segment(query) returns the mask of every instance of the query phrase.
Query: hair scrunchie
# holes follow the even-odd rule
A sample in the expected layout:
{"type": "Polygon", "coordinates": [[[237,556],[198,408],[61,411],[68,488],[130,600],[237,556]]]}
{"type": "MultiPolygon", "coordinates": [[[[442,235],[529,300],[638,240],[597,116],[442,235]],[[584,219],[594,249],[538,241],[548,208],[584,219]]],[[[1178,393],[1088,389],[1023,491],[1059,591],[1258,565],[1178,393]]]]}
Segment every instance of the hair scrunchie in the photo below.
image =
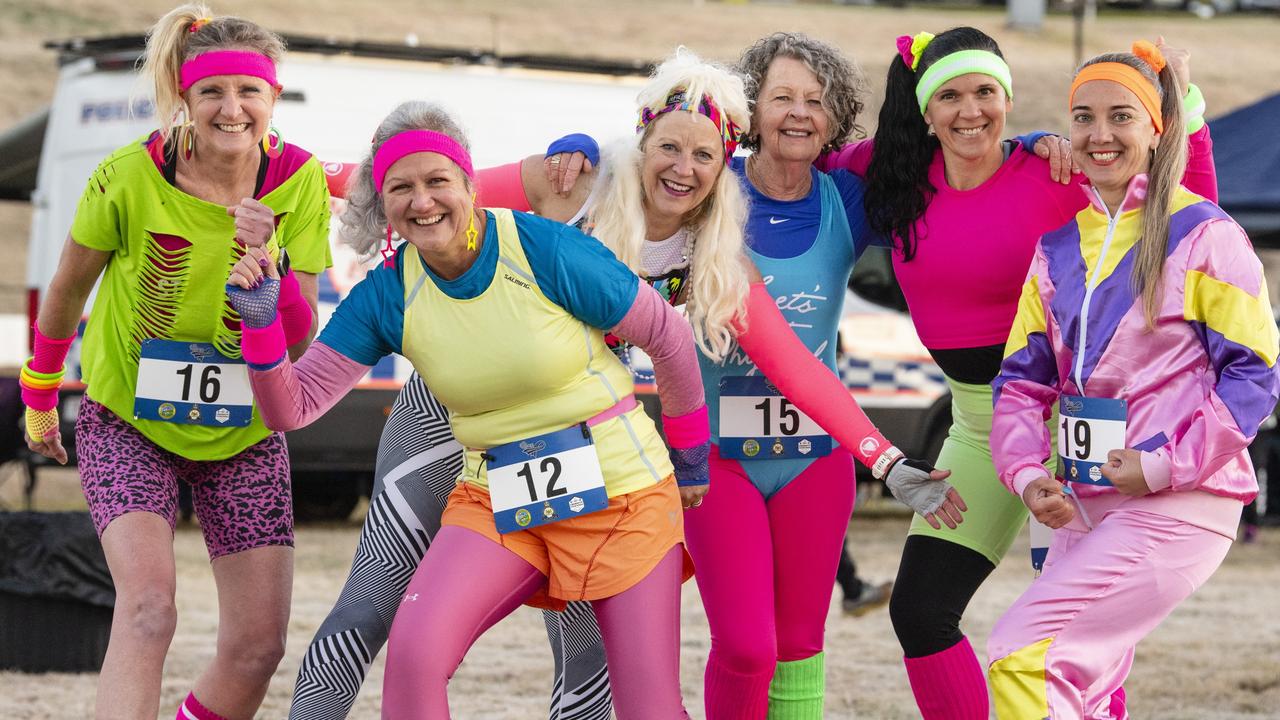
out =
{"type": "Polygon", "coordinates": [[[896,41],[897,48],[900,56],[907,67],[913,71],[917,70],[921,55],[934,38],[934,34],[922,31],[913,36],[907,35],[899,36],[896,41]]]}
{"type": "Polygon", "coordinates": [[[1131,49],[1132,54],[1143,61],[1153,69],[1157,75],[1167,66],[1167,62],[1162,53],[1155,45],[1148,41],[1144,40],[1138,40],[1133,43],[1131,49]]]}

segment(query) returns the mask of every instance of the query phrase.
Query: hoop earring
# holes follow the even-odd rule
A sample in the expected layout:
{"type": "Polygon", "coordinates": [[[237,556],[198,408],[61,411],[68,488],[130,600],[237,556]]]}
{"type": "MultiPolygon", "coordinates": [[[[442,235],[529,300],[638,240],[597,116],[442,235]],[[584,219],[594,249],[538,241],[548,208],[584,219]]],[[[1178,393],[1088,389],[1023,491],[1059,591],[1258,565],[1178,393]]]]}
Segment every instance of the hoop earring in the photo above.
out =
{"type": "Polygon", "coordinates": [[[180,144],[184,160],[190,161],[194,154],[195,148],[195,135],[192,123],[188,122],[179,127],[181,136],[180,144]]]}
{"type": "Polygon", "coordinates": [[[477,196],[473,193],[472,202],[473,200],[473,209],[471,213],[469,226],[466,232],[466,249],[469,251],[475,251],[477,247],[478,230],[476,229],[474,203],[477,196]]]}
{"type": "Polygon", "coordinates": [[[389,222],[386,227],[385,245],[381,252],[384,259],[383,265],[386,269],[394,266],[394,250],[392,242],[392,227],[389,222]]]}
{"type": "Polygon", "coordinates": [[[285,145],[282,135],[274,126],[270,126],[268,132],[264,135],[261,143],[263,151],[269,159],[273,160],[281,156],[283,153],[285,145]]]}

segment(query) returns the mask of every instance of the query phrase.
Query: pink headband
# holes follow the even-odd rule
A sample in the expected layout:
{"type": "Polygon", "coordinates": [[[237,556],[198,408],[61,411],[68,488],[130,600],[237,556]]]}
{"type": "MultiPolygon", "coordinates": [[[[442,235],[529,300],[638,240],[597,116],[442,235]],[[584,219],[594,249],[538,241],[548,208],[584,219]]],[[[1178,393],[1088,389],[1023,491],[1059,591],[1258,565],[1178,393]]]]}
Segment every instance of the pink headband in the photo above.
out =
{"type": "Polygon", "coordinates": [[[255,52],[233,50],[205,52],[182,64],[180,90],[185,91],[198,81],[212,76],[223,75],[246,75],[260,78],[273,86],[277,85],[275,64],[269,57],[255,52]]]}
{"type": "Polygon", "coordinates": [[[386,173],[395,162],[408,155],[421,152],[431,152],[443,155],[458,165],[469,178],[474,178],[474,173],[469,153],[461,144],[444,134],[428,130],[410,130],[396,134],[383,143],[376,153],[373,164],[373,179],[377,191],[381,192],[386,173]]]}

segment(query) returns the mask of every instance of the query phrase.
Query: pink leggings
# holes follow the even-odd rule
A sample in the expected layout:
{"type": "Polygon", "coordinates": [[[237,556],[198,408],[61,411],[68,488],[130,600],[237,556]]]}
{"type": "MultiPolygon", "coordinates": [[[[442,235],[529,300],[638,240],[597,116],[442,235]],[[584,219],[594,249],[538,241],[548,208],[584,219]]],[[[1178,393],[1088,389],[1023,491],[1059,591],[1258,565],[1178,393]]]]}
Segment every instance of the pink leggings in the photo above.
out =
{"type": "MultiPolygon", "coordinates": [[[[485,631],[514,610],[546,583],[546,576],[511,551],[473,531],[455,526],[442,527],[410,582],[391,629],[384,680],[382,718],[440,720],[449,717],[447,683],[472,644],[485,631]]],[[[683,551],[678,545],[641,581],[621,594],[592,602],[604,644],[615,708],[619,720],[688,718],[679,690],[679,602],[683,551]]]]}
{"type": "Polygon", "coordinates": [[[809,465],[799,476],[767,500],[752,483],[738,461],[721,458],[715,445],[711,446],[711,489],[700,508],[686,512],[686,538],[697,569],[696,578],[710,625],[711,647],[705,678],[707,719],[747,720],[766,717],[768,687],[778,661],[802,660],[823,651],[824,631],[844,536],[854,504],[854,470],[850,454],[841,448],[809,465]]]}

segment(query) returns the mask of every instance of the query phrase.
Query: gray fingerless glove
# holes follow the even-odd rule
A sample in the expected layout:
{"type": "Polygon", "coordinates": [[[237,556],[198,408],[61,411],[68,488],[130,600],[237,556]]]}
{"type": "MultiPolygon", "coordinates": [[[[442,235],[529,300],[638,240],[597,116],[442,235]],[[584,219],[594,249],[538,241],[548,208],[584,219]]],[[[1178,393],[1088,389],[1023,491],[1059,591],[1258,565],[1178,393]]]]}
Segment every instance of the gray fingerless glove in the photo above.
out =
{"type": "Polygon", "coordinates": [[[255,289],[245,290],[234,284],[226,284],[226,291],[231,304],[240,316],[243,323],[252,328],[262,328],[271,324],[276,319],[278,302],[280,291],[280,281],[264,277],[261,283],[255,289]]]}
{"type": "Polygon", "coordinates": [[[884,479],[893,496],[919,514],[926,515],[936,512],[943,504],[952,486],[948,482],[931,479],[930,474],[935,468],[926,461],[911,459],[904,457],[892,465],[884,479]]]}

